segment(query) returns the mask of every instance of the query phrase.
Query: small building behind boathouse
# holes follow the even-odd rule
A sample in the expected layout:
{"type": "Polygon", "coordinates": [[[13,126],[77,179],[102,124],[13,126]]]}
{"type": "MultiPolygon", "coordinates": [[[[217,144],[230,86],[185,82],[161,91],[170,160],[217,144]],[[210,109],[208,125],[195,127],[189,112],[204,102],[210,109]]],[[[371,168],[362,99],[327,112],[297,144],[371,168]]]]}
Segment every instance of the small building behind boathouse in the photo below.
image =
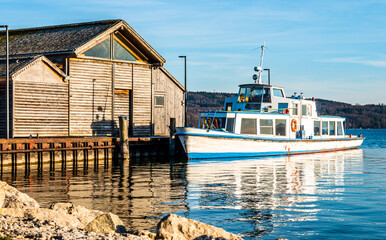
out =
{"type": "MultiPolygon", "coordinates": [[[[118,116],[128,115],[129,135],[136,136],[169,135],[170,118],[174,118],[177,126],[182,126],[184,119],[184,88],[163,66],[165,59],[158,53],[137,33],[124,20],[108,20],[103,21],[13,30],[9,31],[10,65],[10,121],[10,137],[40,136],[44,137],[63,136],[118,136],[118,116]]],[[[6,134],[6,90],[5,31],[0,34],[0,138],[4,138],[6,134]]]]}

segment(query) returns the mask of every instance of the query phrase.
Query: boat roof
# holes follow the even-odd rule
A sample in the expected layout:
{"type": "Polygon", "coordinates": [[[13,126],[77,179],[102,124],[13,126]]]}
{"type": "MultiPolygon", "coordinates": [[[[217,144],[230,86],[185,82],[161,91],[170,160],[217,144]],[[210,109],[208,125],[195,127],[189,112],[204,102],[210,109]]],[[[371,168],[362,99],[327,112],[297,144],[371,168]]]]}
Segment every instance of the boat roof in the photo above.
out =
{"type": "Polygon", "coordinates": [[[273,86],[274,85],[263,84],[254,83],[250,84],[240,84],[239,87],[246,87],[250,88],[259,87],[273,87],[283,89],[283,87],[273,86]]]}

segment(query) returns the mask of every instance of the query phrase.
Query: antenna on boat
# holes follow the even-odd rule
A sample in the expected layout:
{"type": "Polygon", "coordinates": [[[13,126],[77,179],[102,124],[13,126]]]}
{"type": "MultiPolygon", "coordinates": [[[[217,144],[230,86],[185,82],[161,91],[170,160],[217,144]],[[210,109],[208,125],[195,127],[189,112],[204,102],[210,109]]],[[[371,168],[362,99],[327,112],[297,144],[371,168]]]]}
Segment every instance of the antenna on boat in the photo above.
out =
{"type": "Polygon", "coordinates": [[[261,81],[262,75],[262,71],[263,71],[262,67],[263,63],[263,59],[265,47],[265,42],[264,40],[263,45],[261,45],[262,53],[261,51],[260,65],[259,67],[255,67],[254,70],[259,73],[258,77],[255,73],[255,75],[253,75],[253,78],[255,82],[255,84],[257,79],[258,82],[257,83],[260,84],[262,84],[262,79],[261,81]]]}

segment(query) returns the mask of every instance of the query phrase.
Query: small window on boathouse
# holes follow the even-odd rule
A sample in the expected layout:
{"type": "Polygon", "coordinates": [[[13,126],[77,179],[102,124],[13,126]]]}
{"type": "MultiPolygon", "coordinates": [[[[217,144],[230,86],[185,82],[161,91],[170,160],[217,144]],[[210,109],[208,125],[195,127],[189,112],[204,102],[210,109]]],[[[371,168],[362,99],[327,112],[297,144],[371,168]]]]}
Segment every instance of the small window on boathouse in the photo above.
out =
{"type": "Polygon", "coordinates": [[[284,119],[276,119],[275,122],[275,127],[276,135],[279,136],[286,136],[286,120],[284,119]]]}
{"type": "Polygon", "coordinates": [[[226,131],[229,132],[234,132],[234,118],[227,118],[226,125],[226,131]]]}
{"type": "Polygon", "coordinates": [[[343,133],[342,122],[337,122],[337,135],[343,135],[343,133]]]}
{"type": "Polygon", "coordinates": [[[241,128],[240,133],[243,134],[257,134],[257,120],[255,119],[242,118],[241,124],[241,128]]]}
{"type": "Polygon", "coordinates": [[[320,121],[314,121],[314,136],[320,136],[320,121]]]}
{"type": "Polygon", "coordinates": [[[164,99],[165,101],[164,97],[165,96],[155,96],[155,106],[164,106],[164,99]]]}
{"type": "Polygon", "coordinates": [[[272,135],[273,133],[273,120],[271,119],[260,119],[260,134],[272,135]]]}
{"type": "Polygon", "coordinates": [[[328,121],[322,121],[322,135],[328,135],[328,121]]]}
{"type": "Polygon", "coordinates": [[[329,121],[329,135],[335,135],[335,121],[329,121]]]}

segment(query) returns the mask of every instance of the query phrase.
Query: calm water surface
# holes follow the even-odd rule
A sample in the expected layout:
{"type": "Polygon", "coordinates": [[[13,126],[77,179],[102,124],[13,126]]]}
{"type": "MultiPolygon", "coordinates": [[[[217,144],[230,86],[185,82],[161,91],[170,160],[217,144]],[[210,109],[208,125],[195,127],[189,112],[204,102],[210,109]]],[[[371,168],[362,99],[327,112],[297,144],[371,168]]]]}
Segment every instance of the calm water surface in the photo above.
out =
{"type": "Polygon", "coordinates": [[[90,208],[116,213],[132,228],[153,230],[161,217],[168,213],[173,213],[217,226],[242,236],[246,239],[274,239],[278,238],[299,239],[386,239],[386,130],[350,130],[354,134],[363,133],[366,139],[360,149],[329,153],[267,158],[188,161],[175,161],[155,159],[133,160],[117,167],[111,162],[105,166],[102,160],[97,166],[91,160],[86,170],[81,163],[77,168],[67,165],[65,172],[59,168],[55,171],[50,171],[47,165],[39,173],[33,165],[30,174],[25,174],[23,165],[12,175],[11,169],[5,166],[0,178],[9,183],[38,200],[41,205],[46,207],[53,202],[71,202],[90,208]]]}

